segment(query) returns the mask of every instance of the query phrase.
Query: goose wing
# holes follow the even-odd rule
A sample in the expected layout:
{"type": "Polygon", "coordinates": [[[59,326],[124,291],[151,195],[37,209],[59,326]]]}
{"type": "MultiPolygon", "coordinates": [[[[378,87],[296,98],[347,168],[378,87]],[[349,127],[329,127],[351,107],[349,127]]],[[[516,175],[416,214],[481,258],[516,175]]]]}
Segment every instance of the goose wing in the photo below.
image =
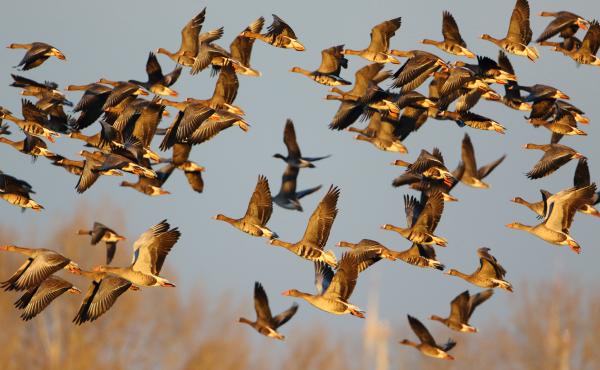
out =
{"type": "Polygon", "coordinates": [[[575,172],[574,177],[574,187],[578,188],[587,186],[591,183],[590,176],[589,168],[587,163],[587,159],[581,158],[578,162],[575,172]]]}
{"type": "Polygon", "coordinates": [[[413,331],[419,339],[423,344],[428,344],[433,346],[437,346],[434,339],[426,327],[419,320],[412,316],[407,315],[410,326],[413,331]]]}
{"type": "Polygon", "coordinates": [[[443,14],[442,31],[445,42],[452,42],[459,45],[463,47],[467,46],[465,42],[462,38],[460,34],[458,26],[452,14],[448,11],[444,11],[443,14]]]}
{"type": "Polygon", "coordinates": [[[133,244],[133,257],[132,270],[139,271],[148,274],[159,275],[165,259],[172,248],[177,242],[181,235],[180,231],[176,228],[169,229],[170,225],[165,219],[159,223],[153,226],[141,235],[133,244]]]}
{"type": "Polygon", "coordinates": [[[203,23],[205,19],[206,8],[205,8],[193,18],[185,25],[181,32],[181,44],[180,51],[186,55],[191,57],[195,57],[198,51],[198,37],[203,23]]]}
{"type": "Polygon", "coordinates": [[[29,263],[28,262],[19,269],[8,281],[3,283],[2,286],[7,290],[22,290],[36,286],[42,283],[47,277],[60,270],[68,264],[70,260],[63,256],[53,251],[45,251],[40,253],[29,263]],[[21,269],[25,266],[24,270],[21,269]]]}
{"type": "Polygon", "coordinates": [[[285,124],[283,141],[287,148],[288,152],[288,157],[293,158],[300,158],[301,154],[300,149],[297,142],[296,135],[293,123],[291,119],[287,119],[285,124]]]}
{"type": "Polygon", "coordinates": [[[317,71],[324,74],[330,74],[338,76],[342,68],[347,68],[348,64],[348,59],[343,56],[342,52],[345,45],[338,45],[322,50],[321,55],[322,60],[320,65],[317,71]]]}
{"type": "MultiPolygon", "coordinates": [[[[238,61],[248,68],[250,65],[250,60],[252,49],[255,39],[241,36],[237,36],[230,45],[230,52],[233,59],[238,61]]],[[[248,26],[244,31],[250,31],[254,33],[260,33],[263,27],[265,21],[263,17],[260,17],[248,26]]]]}
{"type": "Polygon", "coordinates": [[[302,241],[319,247],[321,250],[324,247],[329,237],[330,231],[338,211],[337,204],[340,193],[340,189],[332,185],[315,210],[312,214],[310,218],[305,232],[302,241]]]}
{"type": "Polygon", "coordinates": [[[478,306],[490,298],[493,294],[493,289],[488,289],[486,290],[478,293],[470,297],[468,307],[469,307],[466,318],[464,322],[464,323],[468,323],[468,321],[473,313],[476,307],[478,306]]]}
{"type": "Polygon", "coordinates": [[[259,175],[257,183],[254,191],[249,202],[247,210],[244,216],[244,220],[259,225],[264,226],[270,219],[273,209],[272,199],[267,178],[265,176],[259,175]]]}
{"type": "Polygon", "coordinates": [[[74,286],[67,281],[57,276],[50,276],[38,286],[29,289],[15,304],[16,307],[24,309],[21,317],[25,322],[36,316],[41,312],[55,299],[74,286]]]}
{"type": "Polygon", "coordinates": [[[530,27],[530,8],[527,0],[517,0],[511,16],[507,37],[507,38],[513,42],[520,43],[526,45],[528,45],[532,37],[532,31],[530,27]]]}
{"type": "Polygon", "coordinates": [[[468,289],[457,296],[451,301],[450,308],[450,320],[465,324],[468,322],[469,310],[469,303],[470,297],[468,289]]]}
{"type": "Polygon", "coordinates": [[[373,27],[370,34],[371,40],[367,50],[375,52],[381,52],[386,53],[389,49],[389,42],[390,38],[394,36],[396,31],[400,28],[401,24],[401,16],[381,23],[373,27]]]}
{"type": "Polygon", "coordinates": [[[315,273],[315,282],[314,280],[317,295],[323,295],[328,289],[334,276],[334,273],[330,266],[325,263],[320,261],[314,263],[315,273]]]}
{"type": "Polygon", "coordinates": [[[255,281],[254,290],[254,301],[255,309],[257,316],[257,321],[262,321],[269,322],[272,320],[272,316],[271,311],[269,305],[268,298],[264,289],[261,283],[255,281]]]}
{"type": "Polygon", "coordinates": [[[268,27],[267,34],[264,36],[271,37],[275,37],[279,35],[287,36],[292,39],[297,39],[296,35],[290,26],[285,22],[281,18],[274,14],[272,14],[273,18],[273,23],[268,27]]]}
{"type": "Polygon", "coordinates": [[[461,153],[461,158],[464,165],[464,172],[469,176],[473,177],[477,177],[477,168],[475,154],[472,142],[468,134],[466,132],[462,142],[461,153]]]}
{"type": "Polygon", "coordinates": [[[275,327],[277,328],[283,325],[289,321],[296,313],[299,307],[297,303],[293,303],[291,307],[287,310],[282,312],[274,317],[273,318],[273,322],[275,327]]]}
{"type": "Polygon", "coordinates": [[[435,230],[443,212],[444,206],[443,195],[439,190],[435,190],[432,192],[430,192],[423,210],[419,215],[414,226],[420,226],[431,232],[435,230]]]}
{"type": "Polygon", "coordinates": [[[90,286],[76,316],[73,321],[76,325],[80,325],[88,321],[93,321],[109,310],[114,304],[119,296],[129,289],[132,284],[130,281],[119,277],[106,275],[98,281],[94,280],[90,286]]]}

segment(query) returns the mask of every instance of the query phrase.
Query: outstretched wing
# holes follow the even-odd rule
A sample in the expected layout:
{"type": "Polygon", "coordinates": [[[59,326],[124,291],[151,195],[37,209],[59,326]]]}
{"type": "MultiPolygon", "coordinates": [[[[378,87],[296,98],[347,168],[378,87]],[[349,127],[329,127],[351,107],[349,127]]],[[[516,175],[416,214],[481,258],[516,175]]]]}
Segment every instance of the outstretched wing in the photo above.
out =
{"type": "Polygon", "coordinates": [[[267,178],[265,176],[259,175],[255,189],[251,197],[244,219],[258,225],[264,226],[269,220],[273,211],[272,199],[267,178]]]}

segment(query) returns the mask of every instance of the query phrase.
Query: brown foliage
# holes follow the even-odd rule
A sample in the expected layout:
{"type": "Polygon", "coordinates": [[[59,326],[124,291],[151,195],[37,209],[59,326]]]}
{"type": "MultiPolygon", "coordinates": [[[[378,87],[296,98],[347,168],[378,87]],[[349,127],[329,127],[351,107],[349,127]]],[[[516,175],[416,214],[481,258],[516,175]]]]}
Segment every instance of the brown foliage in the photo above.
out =
{"type": "MultiPolygon", "coordinates": [[[[131,369],[236,370],[248,369],[319,370],[376,368],[361,350],[361,333],[351,336],[328,332],[318,323],[304,323],[301,330],[290,328],[285,343],[272,341],[237,323],[241,303],[233,300],[231,293],[209,299],[197,288],[184,300],[181,289],[149,289],[125,293],[110,311],[97,321],[79,327],[70,323],[83,297],[65,294],[59,298],[39,316],[29,322],[22,322],[13,305],[19,294],[7,292],[0,293],[0,321],[3,341],[0,350],[1,368],[7,370],[34,369],[63,370],[96,369],[127,370],[131,369]]],[[[431,326],[441,341],[450,335],[459,341],[453,353],[458,360],[447,362],[423,357],[415,351],[400,346],[395,342],[407,329],[395,329],[388,339],[390,357],[387,368],[452,369],[595,369],[600,361],[600,352],[594,348],[600,341],[600,293],[586,289],[572,279],[540,283],[522,289],[512,297],[514,301],[498,319],[481,325],[479,334],[458,334],[439,327],[431,326]]],[[[0,243],[16,242],[20,244],[52,248],[72,258],[87,269],[104,260],[103,248],[89,246],[89,240],[74,233],[77,229],[91,225],[93,217],[109,216],[116,224],[123,225],[122,218],[115,210],[90,210],[90,206],[81,206],[70,219],[54,226],[50,235],[45,235],[41,244],[34,244],[36,235],[21,237],[10,230],[0,228],[0,243]]],[[[22,262],[22,257],[10,253],[0,254],[0,279],[6,279],[22,262]]],[[[63,276],[85,291],[89,283],[86,279],[61,272],[63,276]]],[[[128,247],[117,253],[116,264],[125,265],[129,259],[128,247]]]]}

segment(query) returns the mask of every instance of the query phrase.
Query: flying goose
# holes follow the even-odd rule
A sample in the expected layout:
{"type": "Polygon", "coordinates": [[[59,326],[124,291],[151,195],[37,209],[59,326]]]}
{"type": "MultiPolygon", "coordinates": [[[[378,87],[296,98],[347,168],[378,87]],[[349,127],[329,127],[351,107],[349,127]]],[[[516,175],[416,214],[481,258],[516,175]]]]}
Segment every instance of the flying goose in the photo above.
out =
{"type": "Polygon", "coordinates": [[[446,52],[454,55],[463,56],[470,58],[476,58],[475,54],[468,50],[465,42],[461,37],[458,26],[452,14],[448,11],[444,11],[443,13],[442,32],[444,40],[442,41],[436,41],[428,39],[423,39],[420,43],[433,45],[446,52]]]}
{"type": "Polygon", "coordinates": [[[549,175],[553,173],[572,159],[585,158],[582,154],[567,146],[559,144],[536,144],[528,143],[523,146],[524,149],[538,149],[544,151],[544,155],[542,157],[530,171],[526,174],[529,179],[538,179],[549,175]]]}
{"type": "Polygon", "coordinates": [[[416,198],[405,196],[404,198],[407,217],[407,227],[403,228],[388,224],[381,225],[381,229],[395,231],[407,239],[415,243],[429,245],[434,244],[445,247],[448,241],[444,238],[438,237],[433,234],[441,217],[444,207],[443,197],[441,191],[435,191],[429,194],[424,202],[419,202],[416,198]]]}
{"type": "MultiPolygon", "coordinates": [[[[578,161],[574,176],[574,187],[579,188],[585,187],[591,184],[589,169],[586,159],[582,158],[578,161]]],[[[520,197],[514,197],[511,201],[525,206],[534,212],[538,217],[538,219],[544,218],[545,214],[544,204],[544,200],[533,203],[527,201],[520,197]]],[[[600,197],[599,193],[595,193],[591,200],[591,203],[584,205],[576,211],[600,217],[600,212],[593,206],[600,202],[600,197]]]]}
{"type": "Polygon", "coordinates": [[[166,55],[176,63],[185,66],[192,66],[198,53],[199,44],[198,37],[203,23],[205,19],[206,8],[204,8],[185,25],[181,32],[181,44],[179,50],[173,53],[163,48],[156,49],[156,54],[162,54],[166,55]]]}
{"type": "Polygon", "coordinates": [[[116,251],[116,247],[118,242],[126,239],[127,238],[118,234],[112,229],[99,222],[94,222],[93,226],[91,230],[86,230],[82,229],[78,230],[78,235],[91,235],[91,244],[94,245],[98,244],[100,241],[104,241],[106,248],[106,265],[110,264],[114,257],[116,251]]]}
{"type": "Polygon", "coordinates": [[[587,30],[589,26],[589,22],[578,15],[568,11],[561,11],[555,12],[541,11],[538,16],[547,17],[555,17],[548,25],[536,40],[537,43],[541,43],[560,33],[560,38],[567,39],[573,37],[578,30],[579,29],[587,30]]]}
{"type": "Polygon", "coordinates": [[[567,49],[557,45],[553,50],[559,51],[570,57],[579,64],[585,64],[589,65],[600,66],[600,59],[596,55],[600,46],[600,24],[594,19],[590,24],[590,26],[582,42],[581,47],[574,49],[567,49]]]}
{"type": "Polygon", "coordinates": [[[446,182],[439,180],[432,180],[421,175],[410,173],[404,173],[393,180],[392,186],[398,187],[409,184],[410,188],[421,192],[428,198],[432,192],[438,191],[442,192],[444,202],[458,201],[458,199],[450,194],[451,190],[459,183],[464,171],[464,164],[460,162],[456,169],[452,171],[453,178],[450,182],[446,182]]]}
{"type": "Polygon", "coordinates": [[[40,100],[44,100],[46,99],[51,100],[56,104],[62,104],[72,106],[72,102],[66,99],[65,95],[58,90],[58,84],[50,81],[44,81],[44,83],[40,83],[34,80],[15,74],[11,74],[13,81],[10,86],[22,89],[19,95],[26,96],[33,96],[40,100]]]}
{"type": "Polygon", "coordinates": [[[23,311],[20,317],[24,321],[29,321],[40,313],[55,299],[66,292],[73,294],[81,294],[81,291],[71,283],[57,276],[51,275],[38,285],[28,289],[13,305],[18,309],[22,309],[23,311]]]}
{"type": "Polygon", "coordinates": [[[365,312],[355,305],[348,302],[349,299],[355,287],[359,273],[369,266],[366,262],[374,256],[374,252],[368,252],[364,253],[345,253],[340,261],[335,273],[328,265],[322,262],[315,262],[315,277],[316,295],[302,292],[295,289],[288,290],[282,293],[285,296],[290,296],[303,299],[315,307],[323,311],[337,315],[351,314],[360,318],[364,318],[365,312]]]}
{"type": "Polygon", "coordinates": [[[23,58],[15,68],[20,67],[24,71],[38,67],[50,57],[53,56],[61,60],[66,60],[65,56],[61,51],[49,44],[42,42],[34,42],[29,44],[19,43],[12,43],[6,47],[12,49],[26,49],[27,51],[23,58]]]}
{"type": "Polygon", "coordinates": [[[286,323],[294,316],[298,309],[298,304],[294,303],[289,309],[273,317],[270,309],[267,295],[261,283],[255,281],[254,290],[254,302],[257,319],[253,322],[245,318],[241,317],[238,322],[247,324],[254,328],[259,333],[268,337],[277,339],[284,340],[284,336],[277,332],[278,328],[286,323]]]}
{"type": "Polygon", "coordinates": [[[146,65],[146,72],[148,76],[148,80],[146,82],[142,82],[134,80],[129,80],[129,82],[134,83],[157,95],[170,96],[178,96],[178,93],[170,88],[178,79],[181,73],[182,67],[178,66],[171,72],[165,75],[163,75],[161,66],[160,65],[155,54],[150,51],[146,65]]]}
{"type": "Polygon", "coordinates": [[[450,308],[450,314],[448,318],[443,318],[434,314],[429,318],[432,320],[441,322],[449,328],[456,331],[463,332],[469,332],[473,333],[477,332],[477,328],[469,325],[468,322],[474,311],[478,306],[490,298],[493,294],[493,289],[488,289],[472,296],[471,297],[468,290],[467,290],[457,296],[451,301],[450,308]]]}
{"type": "Polygon", "coordinates": [[[0,198],[12,204],[22,208],[22,211],[29,208],[37,212],[45,208],[30,197],[31,193],[35,193],[32,189],[31,185],[25,181],[16,178],[0,171],[0,198]]]}
{"type": "Polygon", "coordinates": [[[371,39],[368,48],[361,50],[356,50],[346,49],[341,52],[345,55],[357,55],[372,62],[379,63],[388,63],[399,64],[399,61],[389,53],[389,44],[390,38],[394,36],[396,31],[401,27],[401,17],[397,17],[383,22],[373,27],[370,34],[371,39]]]}
{"type": "Polygon", "coordinates": [[[47,144],[41,139],[25,132],[25,139],[20,141],[13,141],[3,136],[0,136],[0,142],[4,143],[25,154],[31,155],[34,160],[37,156],[54,157],[55,155],[54,153],[47,149],[47,144]]]}
{"type": "Polygon", "coordinates": [[[460,127],[468,126],[477,129],[481,130],[494,131],[504,135],[506,129],[503,125],[491,119],[475,113],[468,111],[457,111],[453,112],[449,111],[440,111],[439,116],[451,119],[455,121],[460,127]]]}
{"type": "Polygon", "coordinates": [[[281,48],[289,48],[298,51],[304,51],[305,47],[299,42],[296,35],[290,26],[275,14],[272,14],[273,18],[273,22],[267,29],[268,32],[264,34],[256,33],[250,30],[245,30],[239,35],[241,36],[254,39],[258,39],[273,46],[281,48]]]}
{"type": "Polygon", "coordinates": [[[526,231],[549,243],[557,245],[568,245],[570,249],[579,254],[581,251],[581,247],[570,235],[570,228],[577,210],[585,206],[593,203],[593,200],[596,195],[596,184],[592,183],[583,187],[575,187],[563,190],[553,195],[543,190],[541,191],[544,203],[544,220],[539,224],[535,226],[530,226],[515,222],[505,225],[510,228],[526,231]]]}
{"type": "Polygon", "coordinates": [[[340,189],[332,185],[311,216],[309,220],[304,234],[301,240],[296,243],[291,243],[276,239],[269,240],[271,245],[282,247],[297,255],[302,258],[316,262],[321,261],[331,266],[335,267],[337,262],[334,254],[331,250],[323,251],[329,237],[330,231],[337,215],[337,204],[340,193],[340,189]]]}
{"type": "Polygon", "coordinates": [[[465,169],[460,179],[460,181],[469,186],[476,188],[489,188],[488,184],[482,181],[489,174],[505,159],[506,155],[504,155],[498,159],[480,168],[477,167],[474,148],[470,138],[468,134],[465,134],[462,143],[461,159],[464,164],[465,169]]]}
{"type": "Polygon", "coordinates": [[[340,95],[327,95],[326,99],[331,100],[341,100],[340,106],[329,126],[331,130],[343,130],[351,125],[364,114],[366,107],[375,102],[374,100],[378,97],[378,94],[369,94],[370,91],[375,91],[376,87],[376,83],[383,81],[388,77],[387,73],[380,73],[383,67],[383,64],[373,63],[361,68],[355,72],[355,81],[351,90],[347,92],[334,88],[340,95]]]}
{"type": "MultiPolygon", "coordinates": [[[[403,153],[408,153],[408,149],[403,145],[400,138],[404,133],[404,128],[400,125],[398,121],[388,119],[376,111],[372,115],[366,132],[355,136],[355,140],[365,141],[370,143],[377,148],[384,151],[403,153]]],[[[349,131],[361,131],[350,126],[349,131]]]]}
{"type": "Polygon", "coordinates": [[[506,37],[501,39],[497,39],[487,34],[480,35],[482,39],[489,41],[508,52],[520,56],[524,56],[533,61],[539,58],[539,53],[535,47],[527,45],[531,42],[532,36],[532,31],[530,27],[530,8],[527,0],[517,0],[510,19],[509,28],[506,37]]]}
{"type": "Polygon", "coordinates": [[[480,261],[480,266],[476,271],[469,275],[463,273],[455,269],[451,269],[447,272],[445,274],[462,278],[470,283],[483,288],[500,288],[513,293],[512,285],[504,279],[506,271],[498,262],[495,257],[489,254],[490,248],[482,247],[477,250],[480,261]]]}
{"type": "Polygon", "coordinates": [[[272,199],[267,178],[259,174],[255,189],[250,199],[246,213],[242,218],[234,219],[221,214],[217,214],[214,219],[226,222],[243,232],[253,236],[264,237],[271,239],[278,237],[277,234],[268,229],[266,226],[271,216],[273,209],[272,199]]]}
{"type": "Polygon", "coordinates": [[[112,91],[112,88],[99,83],[90,83],[92,84],[80,85],[70,85],[65,88],[66,91],[84,91],[84,93],[80,100],[76,105],[73,111],[80,113],[73,125],[74,130],[82,130],[93,124],[104,112],[102,108],[112,91]]]}
{"type": "Polygon", "coordinates": [[[47,114],[40,109],[36,107],[32,102],[26,99],[22,99],[22,111],[23,119],[20,119],[12,115],[12,113],[4,108],[0,107],[0,119],[5,119],[14,123],[25,132],[33,136],[44,137],[54,144],[55,140],[55,136],[59,138],[60,134],[46,127],[47,123],[47,114]]]}
{"type": "Polygon", "coordinates": [[[403,93],[414,90],[423,84],[430,76],[441,68],[447,69],[448,67],[444,61],[436,55],[431,53],[419,50],[404,51],[394,50],[393,49],[392,54],[409,58],[393,75],[394,80],[393,87],[397,88],[401,88],[403,93]]]}
{"type": "Polygon", "coordinates": [[[323,85],[330,86],[350,85],[352,83],[339,76],[341,68],[347,68],[348,64],[348,60],[343,56],[343,49],[344,45],[338,45],[322,50],[321,55],[322,59],[321,64],[317,70],[313,71],[309,71],[299,67],[293,67],[290,72],[302,74],[310,78],[316,82],[323,85]]]}
{"type": "Polygon", "coordinates": [[[136,84],[128,81],[117,81],[109,80],[105,78],[101,78],[95,83],[111,85],[113,88],[102,106],[103,111],[115,114],[119,113],[131,102],[139,95],[147,96],[148,92],[136,84]]]}
{"type": "MultiPolygon", "coordinates": [[[[232,42],[229,47],[230,49],[230,55],[232,59],[236,60],[241,68],[236,68],[236,73],[252,76],[261,76],[260,72],[251,68],[250,63],[251,54],[255,39],[245,37],[238,35],[232,42]]],[[[242,32],[247,31],[257,34],[261,32],[265,21],[263,17],[260,17],[246,27],[242,32]]],[[[221,68],[217,66],[212,68],[221,68]]]]}
{"type": "Polygon", "coordinates": [[[574,115],[569,111],[564,109],[556,108],[556,113],[551,121],[537,118],[532,118],[527,121],[534,126],[542,126],[549,130],[553,133],[553,138],[555,138],[552,143],[556,143],[563,135],[570,135],[568,136],[579,135],[586,136],[587,133],[577,127],[577,122],[574,115]]]}
{"type": "Polygon", "coordinates": [[[362,239],[357,243],[353,243],[342,241],[336,243],[336,246],[351,249],[351,253],[358,254],[367,253],[369,252],[373,254],[373,259],[372,264],[384,258],[393,261],[397,259],[396,255],[400,252],[393,251],[376,241],[369,239],[362,239]]]}
{"type": "Polygon", "coordinates": [[[7,291],[15,290],[20,291],[38,286],[48,277],[54,273],[62,269],[66,269],[72,273],[79,271],[79,266],[68,258],[52,250],[41,248],[32,248],[20,247],[13,245],[0,245],[0,251],[9,251],[18,253],[27,257],[26,262],[7,280],[1,283],[0,287],[4,288],[7,291]]]}
{"type": "Polygon", "coordinates": [[[314,168],[315,166],[312,162],[324,159],[330,157],[330,155],[318,157],[303,157],[297,142],[294,125],[291,119],[287,119],[285,124],[283,140],[288,151],[288,155],[284,156],[278,153],[272,156],[275,158],[279,158],[285,161],[290,166],[301,168],[314,168]]]}
{"type": "MultiPolygon", "coordinates": [[[[150,178],[139,175],[138,177],[138,181],[134,183],[126,181],[121,181],[120,186],[132,188],[139,192],[149,196],[157,196],[170,194],[170,192],[161,188],[170,176],[176,167],[172,164],[168,163],[156,171],[157,178],[150,178]]],[[[145,167],[149,167],[149,162],[147,159],[143,163],[145,167]]]]}
{"type": "Polygon", "coordinates": [[[421,175],[421,176],[435,180],[443,180],[448,186],[454,178],[451,172],[446,167],[441,153],[438,148],[434,148],[432,153],[430,153],[426,150],[423,149],[415,161],[411,163],[401,160],[395,160],[392,164],[397,166],[406,167],[406,172],[409,173],[421,175]]]}
{"type": "Polygon", "coordinates": [[[150,286],[175,287],[175,285],[166,279],[159,276],[161,269],[168,254],[179,239],[181,234],[178,228],[170,228],[170,224],[165,220],[163,220],[140,235],[133,245],[133,255],[132,264],[127,267],[116,267],[104,265],[97,266],[93,271],[98,272],[109,273],[125,279],[138,286],[150,286]]]}
{"type": "Polygon", "coordinates": [[[398,343],[404,345],[414,347],[423,354],[430,357],[448,360],[454,360],[454,357],[446,353],[450,350],[457,344],[450,338],[445,345],[438,345],[435,340],[425,326],[417,319],[411,315],[407,315],[410,326],[419,339],[420,343],[413,342],[407,339],[404,339],[398,343]]]}

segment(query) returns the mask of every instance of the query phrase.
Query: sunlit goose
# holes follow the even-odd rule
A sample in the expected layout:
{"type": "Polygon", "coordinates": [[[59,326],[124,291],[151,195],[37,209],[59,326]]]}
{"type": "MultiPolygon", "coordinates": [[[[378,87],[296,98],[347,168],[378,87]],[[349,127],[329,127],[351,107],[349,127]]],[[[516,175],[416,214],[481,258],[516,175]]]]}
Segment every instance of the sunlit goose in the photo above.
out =
{"type": "Polygon", "coordinates": [[[570,228],[577,210],[585,206],[593,203],[593,200],[596,195],[596,185],[593,183],[584,187],[575,187],[564,190],[552,195],[548,192],[541,190],[544,202],[544,219],[540,224],[533,226],[526,225],[516,222],[506,225],[507,227],[528,232],[549,243],[557,245],[566,245],[578,255],[581,251],[581,247],[570,235],[570,228]]]}
{"type": "Polygon", "coordinates": [[[448,241],[444,238],[438,237],[433,234],[441,218],[444,207],[443,197],[441,191],[436,191],[429,194],[424,204],[418,201],[413,197],[405,197],[405,208],[411,210],[409,214],[407,210],[407,216],[412,216],[407,218],[407,227],[404,228],[388,224],[383,225],[381,228],[385,230],[391,230],[398,233],[402,236],[415,243],[429,245],[434,244],[445,247],[448,241]]]}
{"type": "Polygon", "coordinates": [[[408,346],[414,347],[423,354],[430,357],[448,360],[454,360],[454,357],[446,353],[456,345],[456,342],[451,339],[448,340],[446,344],[442,345],[437,344],[435,340],[425,326],[417,319],[411,315],[407,315],[410,326],[419,339],[419,344],[406,339],[399,342],[400,344],[408,346]]]}
{"type": "Polygon", "coordinates": [[[388,63],[399,64],[399,61],[389,53],[389,44],[390,38],[394,36],[396,31],[401,27],[401,17],[396,18],[385,21],[373,27],[370,36],[371,38],[369,46],[365,49],[361,50],[344,49],[343,54],[348,55],[357,55],[372,62],[381,63],[388,63]]]}
{"type": "Polygon", "coordinates": [[[283,292],[282,295],[295,297],[303,299],[315,307],[323,311],[337,315],[351,314],[360,318],[364,318],[364,312],[358,307],[348,302],[348,301],[354,290],[360,272],[369,266],[363,262],[373,257],[373,252],[358,253],[345,253],[342,257],[335,273],[328,265],[322,262],[315,262],[315,278],[316,294],[314,295],[293,289],[283,292]]]}
{"type": "Polygon", "coordinates": [[[513,293],[512,285],[504,279],[506,271],[498,262],[495,257],[490,254],[489,253],[490,248],[481,247],[477,251],[480,261],[480,266],[476,271],[469,275],[454,269],[451,269],[445,274],[453,276],[457,276],[465,280],[470,283],[483,288],[500,288],[513,293]]]}
{"type": "Polygon", "coordinates": [[[284,340],[284,336],[277,332],[278,328],[288,322],[295,314],[298,308],[298,304],[294,303],[289,309],[273,317],[271,313],[267,296],[263,287],[259,282],[255,282],[254,289],[254,305],[257,318],[254,322],[242,317],[238,322],[247,324],[254,328],[259,333],[268,337],[277,339],[284,340]]]}
{"type": "Polygon", "coordinates": [[[270,241],[271,245],[282,247],[297,255],[302,258],[312,261],[321,261],[326,263],[331,266],[336,266],[336,259],[334,253],[330,250],[324,251],[330,232],[338,212],[337,204],[341,189],[331,186],[309,219],[303,238],[296,243],[289,243],[275,238],[270,241]]]}
{"type": "Polygon", "coordinates": [[[528,45],[531,41],[532,37],[532,31],[530,27],[530,8],[527,0],[517,0],[510,19],[509,28],[506,37],[499,39],[494,38],[488,34],[484,34],[480,37],[495,44],[499,47],[510,53],[526,57],[533,61],[539,58],[539,54],[536,48],[528,45]]]}
{"type": "Polygon", "coordinates": [[[66,60],[65,55],[61,51],[49,44],[42,42],[34,42],[29,44],[17,43],[12,43],[6,47],[12,49],[27,49],[27,51],[23,58],[16,67],[21,67],[21,70],[27,70],[38,67],[50,57],[53,56],[61,60],[66,60]]]}
{"type": "Polygon", "coordinates": [[[127,267],[118,267],[102,265],[95,268],[94,271],[101,272],[110,273],[128,280],[132,283],[139,286],[148,286],[175,287],[175,285],[166,279],[159,276],[161,269],[168,254],[179,239],[181,234],[177,227],[171,228],[167,221],[163,220],[140,235],[133,245],[133,260],[131,265],[127,267]]]}
{"type": "Polygon", "coordinates": [[[240,36],[256,39],[258,39],[273,46],[281,48],[289,48],[298,51],[304,51],[305,47],[299,42],[295,33],[290,26],[279,17],[273,13],[273,23],[267,28],[267,33],[263,34],[253,32],[250,30],[246,30],[241,33],[240,36]]]}
{"type": "Polygon", "coordinates": [[[450,308],[450,314],[447,319],[433,314],[430,318],[432,320],[441,322],[449,328],[456,331],[463,332],[477,332],[477,328],[469,325],[469,320],[477,306],[478,306],[490,298],[493,294],[493,289],[488,289],[472,296],[471,297],[468,290],[460,294],[451,301],[450,308]]]}
{"type": "Polygon", "coordinates": [[[226,222],[243,232],[253,236],[270,238],[277,238],[277,234],[268,229],[266,226],[271,216],[273,209],[272,199],[267,178],[260,174],[255,189],[250,199],[246,213],[243,217],[236,219],[231,218],[222,214],[215,215],[214,219],[226,222]]]}

